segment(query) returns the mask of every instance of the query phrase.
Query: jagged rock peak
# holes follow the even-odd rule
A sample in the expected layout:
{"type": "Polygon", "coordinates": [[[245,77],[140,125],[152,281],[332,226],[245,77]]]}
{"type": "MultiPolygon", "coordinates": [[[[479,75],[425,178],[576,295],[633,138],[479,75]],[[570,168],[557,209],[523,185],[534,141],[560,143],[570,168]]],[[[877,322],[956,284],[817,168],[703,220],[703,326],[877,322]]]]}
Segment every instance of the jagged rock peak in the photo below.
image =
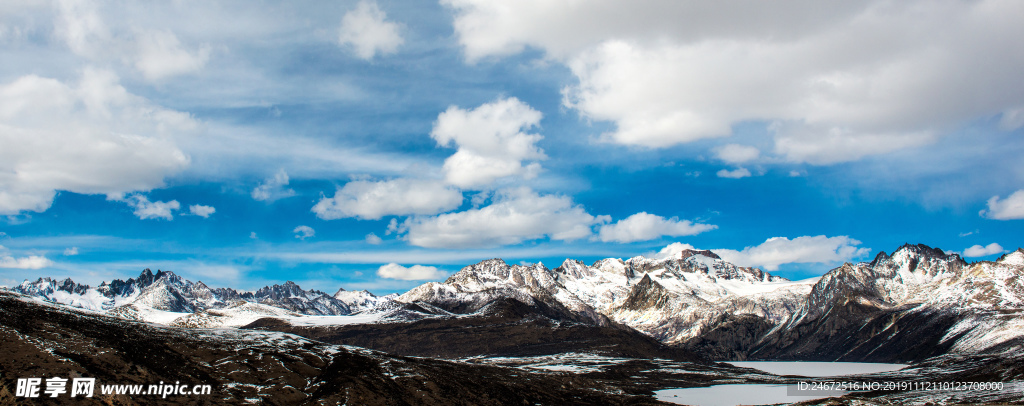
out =
{"type": "Polygon", "coordinates": [[[890,256],[884,251],[880,251],[876,256],[870,263],[869,266],[873,267],[885,261],[890,259],[890,256]]]}
{"type": "Polygon", "coordinates": [[[631,288],[630,292],[621,307],[630,310],[655,309],[663,307],[668,300],[668,291],[660,284],[652,279],[649,274],[645,274],[643,278],[631,288]]]}
{"type": "Polygon", "coordinates": [[[702,255],[710,258],[717,259],[721,259],[721,257],[709,250],[698,250],[684,249],[679,254],[679,259],[686,259],[695,255],[702,255]]]}
{"type": "Polygon", "coordinates": [[[922,244],[915,244],[905,243],[905,244],[893,252],[893,257],[902,252],[911,253],[927,257],[941,259],[947,259],[952,256],[959,256],[955,254],[948,254],[939,248],[935,248],[922,244]]]}

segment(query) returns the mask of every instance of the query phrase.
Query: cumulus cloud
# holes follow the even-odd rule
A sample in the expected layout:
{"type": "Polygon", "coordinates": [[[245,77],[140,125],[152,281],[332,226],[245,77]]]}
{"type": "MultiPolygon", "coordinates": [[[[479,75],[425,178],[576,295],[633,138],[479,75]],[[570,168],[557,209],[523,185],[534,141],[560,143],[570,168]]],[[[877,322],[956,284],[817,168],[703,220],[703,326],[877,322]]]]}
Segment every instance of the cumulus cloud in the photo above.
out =
{"type": "Polygon", "coordinates": [[[365,241],[370,244],[373,245],[378,245],[382,243],[383,241],[381,238],[374,233],[371,232],[365,236],[365,241]]]}
{"type": "Polygon", "coordinates": [[[289,175],[282,169],[270,177],[266,179],[262,183],[252,190],[251,195],[253,199],[261,201],[273,201],[284,198],[290,197],[295,195],[295,191],[286,187],[289,183],[289,175]]]}
{"type": "Polygon", "coordinates": [[[293,233],[295,233],[295,238],[302,240],[315,236],[315,230],[308,226],[304,225],[300,225],[293,229],[293,233]]]}
{"type": "Polygon", "coordinates": [[[547,159],[545,155],[535,144],[543,138],[540,134],[530,134],[523,132],[539,125],[542,114],[516,98],[511,97],[484,104],[472,110],[465,110],[452,105],[439,116],[430,135],[442,146],[455,145],[459,150],[444,162],[444,170],[446,181],[454,185],[465,188],[484,187],[503,177],[518,176],[528,179],[536,176],[540,170],[540,164],[535,162],[523,166],[523,161],[547,159]]]}
{"type": "Polygon", "coordinates": [[[696,250],[696,248],[689,244],[683,243],[675,242],[668,245],[660,250],[656,253],[648,255],[649,258],[660,260],[672,258],[678,256],[682,251],[689,250],[696,250]]]}
{"type": "Polygon", "coordinates": [[[5,246],[0,245],[0,268],[31,269],[39,269],[48,267],[54,265],[54,262],[42,256],[33,255],[21,257],[13,257],[5,246]]]}
{"type": "Polygon", "coordinates": [[[591,237],[593,225],[609,221],[607,216],[593,216],[569,197],[554,195],[540,195],[526,187],[499,191],[494,197],[491,204],[481,208],[429,217],[415,217],[407,220],[402,226],[407,233],[404,237],[413,245],[431,248],[459,248],[490,247],[512,244],[547,237],[553,240],[575,240],[591,237]]]}
{"type": "Polygon", "coordinates": [[[581,2],[519,1],[509,4],[477,0],[442,0],[455,11],[454,29],[468,61],[511,55],[530,48],[543,50],[548,59],[568,65],[578,81],[564,89],[564,104],[589,119],[612,122],[616,127],[603,138],[619,144],[659,147],[730,135],[735,124],[747,121],[780,123],[774,132],[775,152],[796,163],[831,164],[928,144],[960,123],[1001,114],[1004,128],[1019,127],[1019,109],[1024,103],[1024,83],[1016,79],[1024,66],[1012,39],[1024,36],[1024,27],[1014,17],[1024,12],[1024,5],[1014,2],[930,2],[922,1],[833,3],[825,7],[809,7],[803,0],[771,3],[619,2],[608,0],[581,2]]]}
{"type": "Polygon", "coordinates": [[[679,220],[674,217],[670,219],[644,212],[640,212],[618,222],[601,226],[597,237],[600,241],[625,243],[655,239],[664,236],[685,236],[694,235],[717,228],[717,226],[708,224],[694,223],[688,220],[679,220]]]}
{"type": "Polygon", "coordinates": [[[0,268],[32,269],[39,269],[48,267],[53,265],[53,261],[48,259],[43,256],[37,256],[33,255],[25,257],[0,256],[0,268]]]}
{"type": "Polygon", "coordinates": [[[360,2],[354,10],[350,11],[343,16],[339,36],[339,43],[343,46],[349,46],[353,48],[357,56],[363,59],[371,59],[377,54],[388,54],[395,53],[397,48],[405,42],[400,33],[400,25],[386,20],[386,15],[379,7],[376,2],[364,0],[360,2]]]}
{"type": "Polygon", "coordinates": [[[328,220],[353,217],[361,219],[378,219],[388,215],[425,215],[434,214],[457,208],[463,201],[462,192],[439,181],[400,178],[386,181],[351,181],[338,190],[332,198],[323,197],[312,209],[318,218],[328,220]]]}
{"type": "Polygon", "coordinates": [[[65,249],[63,255],[68,256],[74,256],[79,254],[79,251],[77,247],[70,247],[65,249]]]}
{"type": "Polygon", "coordinates": [[[738,179],[752,176],[751,172],[745,168],[738,168],[733,170],[728,170],[724,169],[720,170],[716,173],[717,176],[723,178],[738,179]]]}
{"type": "Polygon", "coordinates": [[[162,201],[151,202],[147,197],[139,194],[134,194],[123,198],[115,196],[114,200],[116,200],[124,202],[134,209],[133,214],[142,219],[158,219],[173,220],[173,212],[180,209],[180,202],[173,200],[168,202],[162,201]]]}
{"type": "Polygon", "coordinates": [[[390,263],[385,265],[380,266],[376,274],[383,278],[405,280],[419,280],[438,279],[447,276],[444,272],[435,267],[430,266],[414,265],[410,267],[406,267],[394,263],[390,263]]]}
{"type": "Polygon", "coordinates": [[[979,257],[991,255],[1004,253],[1005,249],[1000,245],[996,243],[992,243],[986,246],[975,245],[968,248],[964,250],[964,257],[979,257]]]}
{"type": "Polygon", "coordinates": [[[982,217],[999,220],[1007,220],[1024,219],[1024,189],[1015,192],[1005,199],[1000,199],[999,196],[993,196],[987,202],[987,209],[979,212],[982,217]]]}
{"type": "Polygon", "coordinates": [[[128,93],[112,72],[86,68],[76,84],[69,85],[57,80],[31,75],[23,76],[9,83],[0,84],[0,158],[0,214],[16,214],[23,211],[42,212],[49,208],[57,190],[87,194],[117,194],[150,190],[164,185],[164,179],[188,166],[190,159],[175,145],[174,136],[193,132],[197,124],[188,114],[161,108],[140,97],[128,93]]]}
{"type": "Polygon", "coordinates": [[[196,216],[200,216],[204,218],[207,218],[214,213],[215,213],[216,209],[212,206],[198,205],[190,205],[189,208],[191,214],[196,216]]]}
{"type": "Polygon", "coordinates": [[[711,250],[727,261],[742,266],[757,266],[769,271],[777,270],[780,265],[792,263],[829,263],[849,261],[855,258],[864,256],[870,253],[870,249],[856,247],[862,243],[847,236],[827,237],[823,235],[798,237],[791,240],[785,237],[776,237],[770,238],[760,245],[747,247],[740,251],[725,249],[717,249],[711,250]]]}
{"type": "Polygon", "coordinates": [[[733,164],[739,164],[755,160],[760,156],[760,151],[755,147],[736,144],[728,144],[715,149],[716,154],[719,159],[725,162],[733,164]]]}

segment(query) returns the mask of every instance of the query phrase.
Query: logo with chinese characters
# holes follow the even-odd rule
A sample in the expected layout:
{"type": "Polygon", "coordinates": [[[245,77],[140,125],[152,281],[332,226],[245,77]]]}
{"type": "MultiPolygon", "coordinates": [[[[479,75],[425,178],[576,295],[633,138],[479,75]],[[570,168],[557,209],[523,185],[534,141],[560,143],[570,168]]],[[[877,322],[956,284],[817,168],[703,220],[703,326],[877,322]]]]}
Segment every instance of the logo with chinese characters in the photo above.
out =
{"type": "MultiPolygon", "coordinates": [[[[42,396],[47,396],[55,398],[60,395],[68,393],[68,387],[69,379],[57,377],[53,377],[45,379],[45,387],[43,378],[18,378],[16,386],[16,397],[35,398],[42,396]]],[[[96,378],[72,378],[70,388],[70,397],[93,397],[96,378]]]]}

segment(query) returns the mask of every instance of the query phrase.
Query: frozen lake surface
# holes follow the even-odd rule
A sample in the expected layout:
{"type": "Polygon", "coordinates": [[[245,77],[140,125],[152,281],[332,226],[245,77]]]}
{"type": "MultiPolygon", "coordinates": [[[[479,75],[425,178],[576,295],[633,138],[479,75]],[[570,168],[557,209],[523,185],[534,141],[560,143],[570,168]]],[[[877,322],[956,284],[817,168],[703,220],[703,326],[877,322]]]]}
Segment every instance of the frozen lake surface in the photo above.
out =
{"type": "Polygon", "coordinates": [[[778,375],[797,375],[811,377],[822,377],[866,374],[895,371],[907,366],[903,364],[869,363],[835,362],[785,362],[763,361],[747,361],[743,362],[727,362],[730,364],[741,367],[752,368],[778,375]]]}
{"type": "Polygon", "coordinates": [[[735,385],[722,385],[698,388],[668,389],[655,392],[656,398],[661,401],[680,404],[699,406],[720,406],[753,405],[797,402],[828,397],[820,395],[802,396],[791,396],[787,394],[787,385],[767,384],[737,384],[735,385]]]}
{"type": "MultiPolygon", "coordinates": [[[[657,399],[672,403],[705,406],[728,406],[759,404],[790,403],[841,395],[847,392],[836,393],[829,396],[817,395],[800,396],[788,395],[787,385],[769,384],[737,384],[695,388],[667,389],[655,392],[657,399]]],[[[894,371],[907,366],[902,364],[824,362],[769,362],[729,362],[730,364],[742,367],[752,368],[778,375],[798,375],[810,377],[823,377],[865,374],[894,371]]]]}

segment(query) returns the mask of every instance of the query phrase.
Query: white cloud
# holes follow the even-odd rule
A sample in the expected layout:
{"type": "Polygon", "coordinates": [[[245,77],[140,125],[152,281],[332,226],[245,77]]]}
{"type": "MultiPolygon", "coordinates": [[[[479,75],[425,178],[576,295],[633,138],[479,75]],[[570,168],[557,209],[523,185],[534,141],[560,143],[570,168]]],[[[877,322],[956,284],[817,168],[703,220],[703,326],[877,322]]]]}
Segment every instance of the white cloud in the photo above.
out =
{"type": "Polygon", "coordinates": [[[97,11],[94,2],[72,0],[59,0],[57,4],[59,11],[59,15],[54,24],[55,32],[68,46],[72,51],[79,55],[94,56],[105,50],[104,44],[109,44],[112,40],[112,35],[104,21],[97,11]]]}
{"type": "Polygon", "coordinates": [[[449,183],[465,188],[484,187],[503,177],[518,176],[528,179],[536,176],[541,168],[537,162],[523,165],[524,160],[543,160],[547,157],[535,144],[543,138],[538,134],[530,134],[523,132],[538,125],[543,115],[515,97],[496,100],[468,111],[452,105],[438,117],[431,134],[440,146],[455,144],[458,151],[444,162],[445,177],[449,183]]]}
{"type": "Polygon", "coordinates": [[[134,209],[134,214],[141,219],[158,219],[173,220],[173,212],[180,209],[180,202],[173,200],[168,202],[160,201],[153,202],[149,201],[147,197],[139,194],[134,194],[126,197],[113,196],[115,200],[124,202],[134,209]]]}
{"type": "Polygon", "coordinates": [[[365,241],[370,244],[373,245],[378,245],[382,243],[383,241],[381,238],[374,233],[371,232],[365,236],[365,241]]]}
{"type": "Polygon", "coordinates": [[[993,196],[987,202],[987,210],[983,210],[978,213],[982,216],[991,219],[1006,220],[1024,219],[1024,189],[1015,192],[1005,199],[1000,199],[999,196],[993,196]]]}
{"type": "Polygon", "coordinates": [[[760,155],[760,151],[755,147],[736,144],[728,144],[715,149],[717,157],[722,161],[733,164],[739,164],[751,161],[757,159],[760,155]]]}
{"type": "Polygon", "coordinates": [[[284,198],[290,197],[295,195],[295,191],[286,187],[289,183],[289,176],[282,168],[273,176],[266,179],[262,183],[252,190],[251,195],[255,200],[264,201],[273,201],[284,198]]]}
{"type": "Polygon", "coordinates": [[[745,168],[738,168],[733,170],[729,170],[723,169],[718,171],[716,174],[718,177],[725,178],[738,179],[752,176],[751,172],[745,168]]]}
{"type": "Polygon", "coordinates": [[[0,214],[16,214],[23,211],[46,211],[50,206],[57,190],[88,194],[120,194],[135,191],[144,191],[163,186],[165,177],[183,170],[191,160],[174,143],[175,136],[192,132],[198,124],[187,114],[161,108],[127,92],[118,82],[117,76],[110,72],[87,68],[83,72],[78,83],[70,86],[57,80],[30,75],[0,85],[0,159],[0,214]]]}
{"type": "Polygon", "coordinates": [[[386,21],[386,14],[378,7],[377,2],[362,0],[354,10],[350,11],[343,16],[339,36],[339,43],[343,46],[353,46],[356,55],[363,59],[372,59],[377,53],[384,54],[396,53],[398,47],[403,44],[404,40],[399,32],[400,26],[393,22],[386,21]]]}
{"type": "Polygon", "coordinates": [[[519,243],[524,241],[548,237],[553,240],[576,240],[592,236],[592,226],[609,220],[607,216],[592,216],[581,206],[573,203],[572,198],[555,195],[540,195],[527,188],[499,190],[490,205],[481,208],[429,217],[415,217],[407,220],[403,225],[407,230],[406,239],[413,245],[431,248],[456,248],[489,247],[519,243]]]}
{"type": "Polygon", "coordinates": [[[462,192],[439,181],[400,178],[386,181],[351,181],[338,190],[332,198],[323,197],[312,209],[318,218],[328,220],[353,217],[361,219],[378,219],[388,215],[429,215],[457,208],[463,201],[462,192]]]}
{"type": "Polygon", "coordinates": [[[648,255],[649,258],[660,260],[672,258],[678,256],[682,251],[689,250],[696,250],[696,248],[689,244],[684,243],[674,242],[661,249],[657,253],[648,255]]]}
{"type": "Polygon", "coordinates": [[[1024,28],[1015,17],[1024,13],[1024,4],[1001,1],[978,2],[879,1],[832,3],[824,7],[809,7],[802,0],[769,3],[618,1],[558,2],[535,0],[498,3],[482,0],[442,0],[455,11],[454,29],[469,61],[511,55],[528,48],[543,50],[547,58],[570,67],[578,82],[564,89],[564,104],[589,119],[614,122],[615,128],[604,139],[621,144],[659,147],[730,135],[736,123],[756,121],[781,123],[774,135],[775,151],[791,161],[830,164],[927,144],[961,123],[1002,114],[1004,128],[1017,128],[1019,107],[1024,105],[1024,82],[1017,80],[1024,63],[1012,38],[1024,37],[1024,28]]]}
{"type": "Polygon", "coordinates": [[[198,205],[190,205],[189,208],[191,214],[196,216],[200,216],[206,218],[215,213],[216,209],[212,206],[198,205]]]}
{"type": "Polygon", "coordinates": [[[79,254],[79,251],[77,247],[71,247],[65,249],[63,255],[68,256],[74,256],[79,254]]]}
{"type": "Polygon", "coordinates": [[[613,224],[602,225],[599,230],[598,239],[604,242],[614,242],[625,243],[655,239],[664,236],[685,236],[694,235],[717,228],[718,226],[691,222],[687,220],[679,220],[674,217],[670,219],[644,212],[640,212],[613,224]]]}
{"type": "Polygon", "coordinates": [[[253,231],[253,232],[250,233],[249,238],[252,239],[258,239],[258,237],[257,233],[253,231]]]}
{"type": "Polygon", "coordinates": [[[53,261],[48,259],[43,256],[38,256],[34,255],[25,257],[17,257],[17,258],[7,255],[2,255],[0,258],[0,268],[32,269],[39,269],[48,267],[54,265],[53,261]]]}
{"type": "Polygon", "coordinates": [[[169,77],[198,71],[204,67],[209,59],[210,53],[210,46],[202,46],[198,51],[190,52],[183,48],[178,38],[171,31],[151,30],[138,32],[136,42],[137,54],[134,66],[150,81],[160,80],[169,77]]]}
{"type": "Polygon", "coordinates": [[[16,257],[12,256],[7,248],[1,245],[0,246],[0,268],[33,269],[39,269],[48,267],[54,265],[53,261],[48,259],[43,256],[32,255],[23,257],[16,257]]]}
{"type": "Polygon", "coordinates": [[[302,240],[315,236],[315,230],[309,226],[301,225],[292,230],[295,234],[295,238],[302,240]]]}
{"type": "Polygon", "coordinates": [[[868,156],[925,145],[934,142],[937,138],[937,134],[931,130],[896,132],[859,132],[847,127],[831,127],[801,123],[788,122],[774,124],[775,138],[775,152],[790,161],[821,165],[856,160],[868,156]]]}
{"type": "Polygon", "coordinates": [[[992,243],[986,246],[975,245],[968,248],[964,250],[964,257],[979,257],[1002,253],[1005,252],[1004,248],[1000,245],[996,243],[992,243]]]}
{"type": "Polygon", "coordinates": [[[108,25],[98,11],[96,2],[69,0],[60,0],[59,5],[59,14],[55,22],[57,36],[63,40],[74,53],[98,61],[116,60],[121,59],[135,68],[148,80],[155,81],[178,75],[197,72],[205,66],[209,59],[211,49],[210,45],[204,45],[193,51],[186,49],[176,35],[169,30],[139,29],[119,32],[108,25]]]}
{"type": "Polygon", "coordinates": [[[848,261],[869,254],[871,249],[856,247],[862,243],[847,236],[827,237],[823,235],[798,237],[791,240],[785,237],[774,237],[757,246],[746,247],[741,251],[726,249],[717,249],[711,250],[727,261],[742,266],[757,266],[769,271],[777,270],[780,265],[792,263],[830,263],[848,261]]]}
{"type": "Polygon", "coordinates": [[[444,278],[446,274],[435,267],[430,266],[414,265],[410,267],[405,267],[394,263],[390,263],[385,265],[380,266],[376,274],[383,278],[405,280],[423,280],[444,278]]]}
{"type": "Polygon", "coordinates": [[[392,218],[389,222],[386,230],[385,235],[390,235],[394,233],[403,233],[406,229],[398,223],[397,219],[392,218]]]}

